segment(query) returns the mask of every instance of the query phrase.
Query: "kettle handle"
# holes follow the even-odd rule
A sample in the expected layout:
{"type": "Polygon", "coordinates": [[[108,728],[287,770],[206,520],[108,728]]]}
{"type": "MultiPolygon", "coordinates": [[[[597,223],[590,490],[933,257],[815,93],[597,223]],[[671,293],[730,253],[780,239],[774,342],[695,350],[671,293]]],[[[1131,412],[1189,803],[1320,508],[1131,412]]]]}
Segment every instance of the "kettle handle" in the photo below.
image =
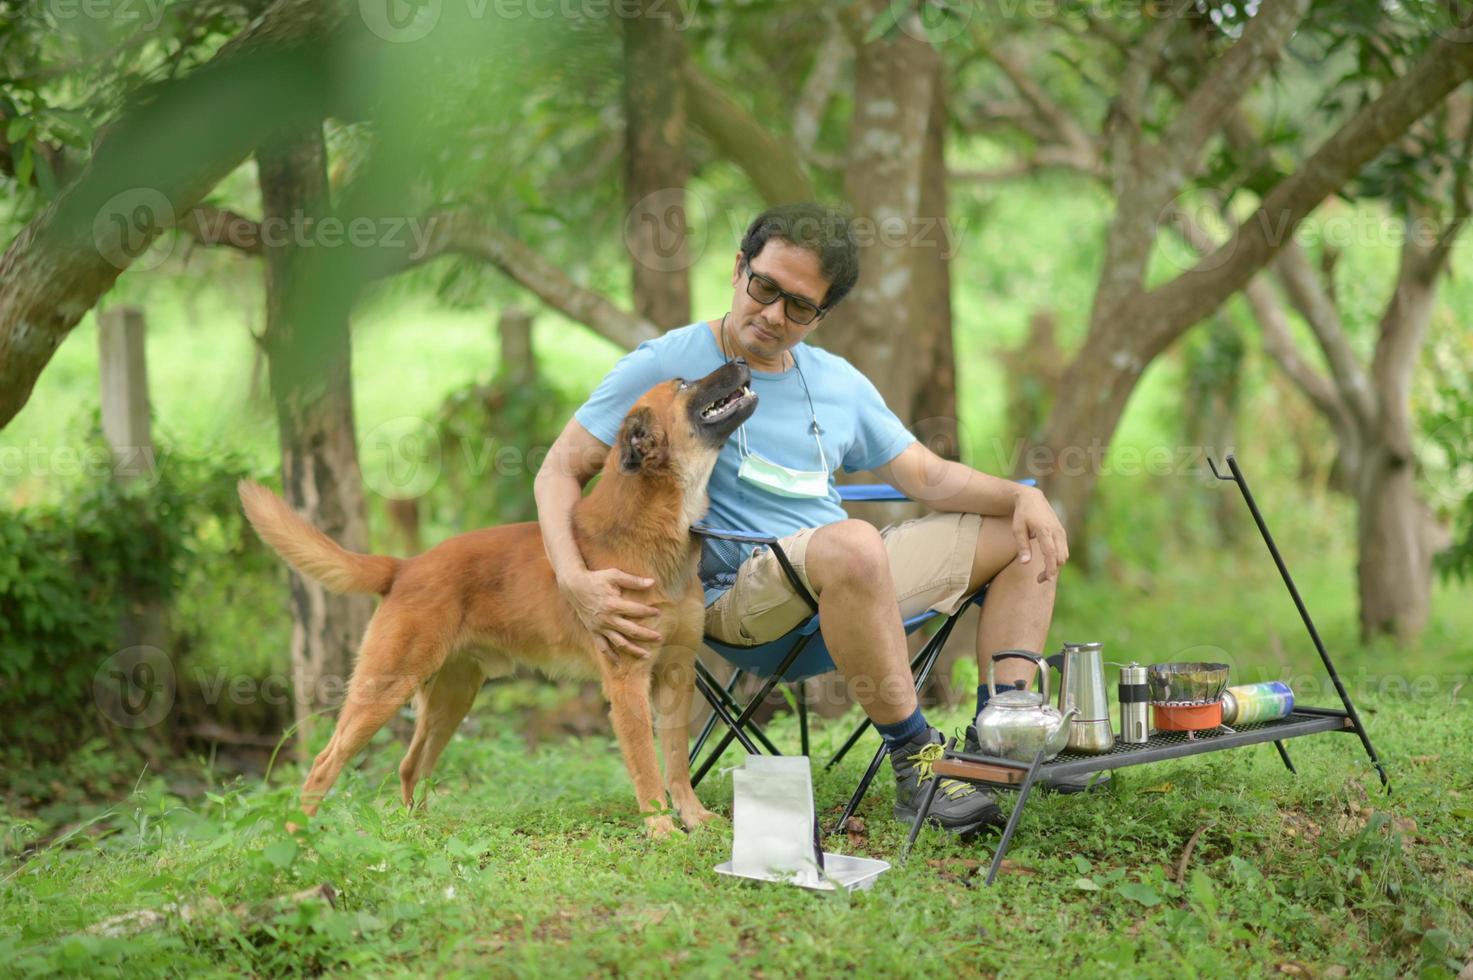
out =
{"type": "Polygon", "coordinates": [[[997,661],[1008,659],[1023,659],[1034,663],[1038,666],[1041,679],[1043,699],[1046,705],[1049,700],[1049,671],[1045,662],[1042,658],[1030,652],[1017,650],[1009,650],[993,654],[989,661],[987,680],[989,697],[996,696],[995,677],[995,665],[997,661]]]}

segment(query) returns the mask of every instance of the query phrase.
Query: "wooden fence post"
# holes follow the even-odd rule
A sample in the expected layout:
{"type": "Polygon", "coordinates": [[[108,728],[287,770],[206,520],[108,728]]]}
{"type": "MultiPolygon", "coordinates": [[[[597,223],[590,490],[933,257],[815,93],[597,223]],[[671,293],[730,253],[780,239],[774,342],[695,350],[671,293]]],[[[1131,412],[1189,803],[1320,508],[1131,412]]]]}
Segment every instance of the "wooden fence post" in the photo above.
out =
{"type": "MultiPolygon", "coordinates": [[[[145,317],[139,308],[123,306],[100,311],[98,318],[99,364],[102,429],[112,455],[111,479],[122,485],[156,479],[157,465],[152,438],[145,351],[145,317]]],[[[143,576],[126,569],[120,587],[123,609],[117,633],[118,650],[110,661],[128,684],[142,685],[128,690],[132,696],[148,694],[141,711],[104,711],[113,722],[130,728],[149,728],[168,737],[175,694],[174,683],[178,673],[171,657],[168,607],[155,590],[142,585],[143,576]]]]}
{"type": "Polygon", "coordinates": [[[142,311],[136,307],[122,306],[103,310],[98,316],[99,360],[103,435],[113,451],[113,478],[125,483],[136,479],[155,476],[155,454],[151,434],[145,347],[145,321],[142,311]]]}

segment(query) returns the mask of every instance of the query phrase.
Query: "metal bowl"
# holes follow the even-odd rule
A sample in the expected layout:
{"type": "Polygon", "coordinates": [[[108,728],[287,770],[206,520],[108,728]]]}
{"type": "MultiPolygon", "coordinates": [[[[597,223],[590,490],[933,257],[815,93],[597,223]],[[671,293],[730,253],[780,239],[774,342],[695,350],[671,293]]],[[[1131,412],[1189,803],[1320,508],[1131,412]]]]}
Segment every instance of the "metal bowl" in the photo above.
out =
{"type": "Polygon", "coordinates": [[[1228,664],[1200,662],[1152,664],[1146,669],[1150,701],[1154,703],[1185,704],[1203,704],[1218,701],[1228,683],[1230,669],[1228,664]]]}

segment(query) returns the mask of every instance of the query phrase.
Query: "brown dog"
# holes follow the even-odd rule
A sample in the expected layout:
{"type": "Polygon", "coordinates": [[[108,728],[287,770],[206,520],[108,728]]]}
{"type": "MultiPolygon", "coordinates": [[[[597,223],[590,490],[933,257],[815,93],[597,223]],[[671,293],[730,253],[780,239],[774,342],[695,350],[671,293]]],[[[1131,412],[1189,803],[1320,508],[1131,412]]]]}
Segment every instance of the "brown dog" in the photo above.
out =
{"type": "Polygon", "coordinates": [[[259,535],[293,567],[335,592],[375,592],[385,597],[367,627],[337,725],[327,746],[316,758],[302,790],[303,810],[310,815],[344,767],[411,695],[416,698],[416,729],[399,770],[404,803],[412,806],[415,783],[428,775],[486,679],[510,673],[519,662],[552,674],[600,677],[614,727],[650,835],[661,835],[675,829],[666,809],[652,733],[651,689],[665,757],[665,789],[684,824],[692,828],[714,816],[701,805],[690,784],[687,753],[694,656],[702,637],[705,604],[696,571],[700,548],[688,528],[707,509],[706,483],[725,439],[757,406],[746,364],[734,361],[695,383],[676,379],[652,388],[629,410],[595,487],[573,510],[574,537],[590,570],[614,567],[657,582],[631,597],[660,609],[661,650],[650,658],[602,655],[558,588],[536,522],[465,532],[411,559],[349,553],[294,513],[279,497],[258,484],[243,480],[238,489],[247,516],[259,535]]]}

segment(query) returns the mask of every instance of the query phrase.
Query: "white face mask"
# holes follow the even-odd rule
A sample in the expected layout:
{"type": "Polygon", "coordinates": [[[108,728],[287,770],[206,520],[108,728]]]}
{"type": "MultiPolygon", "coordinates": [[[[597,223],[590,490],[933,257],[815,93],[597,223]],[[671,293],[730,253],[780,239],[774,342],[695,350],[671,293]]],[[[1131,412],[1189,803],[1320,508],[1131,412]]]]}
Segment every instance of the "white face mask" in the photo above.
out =
{"type": "Polygon", "coordinates": [[[746,449],[744,432],[739,432],[739,450],[742,456],[737,478],[777,495],[795,498],[823,498],[829,495],[829,474],[821,442],[815,430],[815,439],[818,443],[820,460],[823,469],[816,471],[800,471],[783,466],[746,449]]]}
{"type": "MultiPolygon", "coordinates": [[[[810,429],[817,445],[821,469],[816,471],[802,471],[783,466],[749,450],[746,442],[745,423],[737,428],[738,449],[741,460],[737,477],[749,484],[778,495],[793,498],[817,499],[827,497],[830,492],[830,475],[821,439],[821,428],[818,423],[809,390],[795,354],[790,353],[810,408],[811,420],[810,429]]],[[[722,323],[724,338],[725,316],[722,323]]]]}

